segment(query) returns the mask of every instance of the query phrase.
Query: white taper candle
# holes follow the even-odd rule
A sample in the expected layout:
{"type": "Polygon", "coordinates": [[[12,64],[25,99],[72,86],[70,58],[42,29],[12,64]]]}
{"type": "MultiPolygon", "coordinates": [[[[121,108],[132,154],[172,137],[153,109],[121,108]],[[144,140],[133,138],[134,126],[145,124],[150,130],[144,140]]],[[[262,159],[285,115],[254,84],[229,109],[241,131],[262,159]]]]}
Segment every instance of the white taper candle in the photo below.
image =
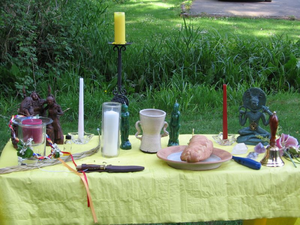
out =
{"type": "Polygon", "coordinates": [[[84,83],[83,78],[80,78],[79,93],[79,110],[78,127],[78,141],[83,142],[84,140],[84,83]]]}

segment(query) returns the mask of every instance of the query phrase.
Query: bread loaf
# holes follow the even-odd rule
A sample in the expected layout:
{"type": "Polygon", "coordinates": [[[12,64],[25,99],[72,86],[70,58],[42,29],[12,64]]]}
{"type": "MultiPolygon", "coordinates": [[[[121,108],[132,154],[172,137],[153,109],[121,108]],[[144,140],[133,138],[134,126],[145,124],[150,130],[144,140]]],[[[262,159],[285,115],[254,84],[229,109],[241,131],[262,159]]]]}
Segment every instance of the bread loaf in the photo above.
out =
{"type": "Polygon", "coordinates": [[[187,147],[185,148],[180,157],[182,161],[186,161],[190,163],[197,162],[204,160],[210,157],[212,153],[213,149],[213,145],[212,141],[208,140],[205,136],[201,135],[194,135],[191,139],[187,147]]]}

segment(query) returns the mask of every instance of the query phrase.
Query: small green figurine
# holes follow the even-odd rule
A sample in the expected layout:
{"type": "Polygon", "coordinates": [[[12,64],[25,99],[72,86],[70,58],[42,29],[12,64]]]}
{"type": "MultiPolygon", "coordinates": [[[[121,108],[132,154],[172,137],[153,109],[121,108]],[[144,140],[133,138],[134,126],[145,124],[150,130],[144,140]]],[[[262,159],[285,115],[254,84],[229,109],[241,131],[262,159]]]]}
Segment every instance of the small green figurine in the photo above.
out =
{"type": "MultiPolygon", "coordinates": [[[[265,142],[261,138],[270,139],[270,133],[265,130],[259,126],[260,119],[265,126],[269,124],[270,117],[273,113],[265,106],[266,100],[266,95],[261,89],[257,88],[250,88],[244,93],[243,98],[243,106],[240,107],[239,116],[239,121],[241,126],[245,125],[246,121],[249,120],[249,126],[241,129],[237,132],[241,135],[237,139],[237,143],[244,143],[248,145],[256,145],[261,142],[265,142]],[[268,119],[266,118],[266,114],[270,116],[268,119]]],[[[267,142],[262,144],[269,144],[267,142]]]]}
{"type": "Polygon", "coordinates": [[[132,148],[131,144],[128,138],[129,136],[129,117],[128,106],[126,104],[122,104],[121,119],[121,143],[120,148],[126,150],[128,150],[132,148]]]}
{"type": "Polygon", "coordinates": [[[175,146],[179,145],[179,140],[178,140],[180,124],[180,119],[179,104],[176,102],[174,105],[174,106],[171,117],[170,124],[169,122],[170,132],[169,134],[170,138],[168,144],[168,146],[175,146]]]}

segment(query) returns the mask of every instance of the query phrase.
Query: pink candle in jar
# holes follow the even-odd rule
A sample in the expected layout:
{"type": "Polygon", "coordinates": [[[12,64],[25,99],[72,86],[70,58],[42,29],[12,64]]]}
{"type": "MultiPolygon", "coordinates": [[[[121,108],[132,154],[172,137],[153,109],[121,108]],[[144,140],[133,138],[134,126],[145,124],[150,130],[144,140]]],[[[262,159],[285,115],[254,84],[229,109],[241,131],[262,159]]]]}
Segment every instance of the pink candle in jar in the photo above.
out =
{"type": "Polygon", "coordinates": [[[21,124],[26,125],[22,127],[23,135],[23,141],[25,142],[30,138],[32,138],[34,143],[37,144],[38,144],[42,143],[43,139],[43,129],[42,120],[40,119],[26,119],[21,122],[23,123],[21,124]]]}

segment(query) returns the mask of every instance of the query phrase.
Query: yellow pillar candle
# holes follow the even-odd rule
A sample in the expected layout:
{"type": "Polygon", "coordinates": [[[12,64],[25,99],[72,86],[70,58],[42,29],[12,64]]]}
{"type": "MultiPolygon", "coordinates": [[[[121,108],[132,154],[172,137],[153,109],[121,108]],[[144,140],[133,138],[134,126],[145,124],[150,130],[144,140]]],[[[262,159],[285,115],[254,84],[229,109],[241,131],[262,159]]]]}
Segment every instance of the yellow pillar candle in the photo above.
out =
{"type": "Polygon", "coordinates": [[[112,44],[126,44],[125,37],[125,13],[123,12],[115,12],[114,15],[114,24],[115,38],[115,42],[112,44]]]}

